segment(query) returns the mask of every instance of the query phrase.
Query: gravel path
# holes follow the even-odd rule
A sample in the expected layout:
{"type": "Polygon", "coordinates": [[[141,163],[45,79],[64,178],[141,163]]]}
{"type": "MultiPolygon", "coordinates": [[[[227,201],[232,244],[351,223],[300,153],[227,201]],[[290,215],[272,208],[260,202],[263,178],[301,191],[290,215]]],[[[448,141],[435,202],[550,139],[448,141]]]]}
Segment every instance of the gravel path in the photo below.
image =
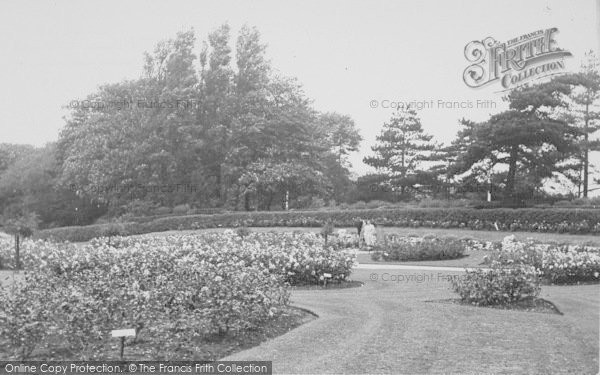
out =
{"type": "Polygon", "coordinates": [[[598,312],[599,304],[598,285],[566,287],[544,287],[541,296],[554,302],[560,310],[566,309],[565,315],[533,313],[428,302],[428,300],[454,298],[445,277],[454,274],[446,271],[387,269],[355,269],[352,279],[366,282],[361,288],[315,291],[293,291],[292,304],[315,312],[319,318],[252,349],[229,356],[223,360],[273,360],[274,373],[312,374],[353,373],[420,374],[425,373],[505,373],[509,374],[530,373],[550,374],[557,373],[596,373],[598,366],[598,312]],[[579,311],[571,307],[583,300],[586,307],[579,317],[579,311]]]}

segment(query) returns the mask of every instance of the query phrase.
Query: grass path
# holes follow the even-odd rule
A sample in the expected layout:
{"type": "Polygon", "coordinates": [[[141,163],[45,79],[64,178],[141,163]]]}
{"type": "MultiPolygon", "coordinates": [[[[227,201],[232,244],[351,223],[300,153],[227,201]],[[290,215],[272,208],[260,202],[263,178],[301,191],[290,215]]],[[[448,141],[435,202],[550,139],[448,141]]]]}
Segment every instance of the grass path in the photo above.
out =
{"type": "Polygon", "coordinates": [[[418,274],[418,271],[356,269],[352,279],[366,282],[362,288],[325,291],[293,291],[292,303],[312,311],[321,317],[284,335],[249,350],[232,355],[224,360],[273,360],[274,373],[383,373],[406,374],[440,373],[551,374],[597,374],[598,368],[600,295],[598,285],[572,286],[543,286],[541,297],[554,302],[564,315],[532,313],[436,303],[426,301],[456,297],[448,288],[448,282],[433,277],[422,283],[381,281],[383,273],[396,274],[418,274]],[[371,273],[378,273],[379,281],[371,281],[371,273]]]}

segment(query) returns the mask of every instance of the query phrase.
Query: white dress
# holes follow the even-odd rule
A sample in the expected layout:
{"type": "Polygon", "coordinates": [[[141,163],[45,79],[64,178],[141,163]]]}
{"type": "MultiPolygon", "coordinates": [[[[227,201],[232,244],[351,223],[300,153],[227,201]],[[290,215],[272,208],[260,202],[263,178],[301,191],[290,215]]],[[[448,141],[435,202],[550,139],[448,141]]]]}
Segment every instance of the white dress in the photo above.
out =
{"type": "Polygon", "coordinates": [[[368,247],[372,247],[375,246],[376,242],[376,235],[375,226],[372,224],[367,224],[362,227],[363,234],[362,236],[364,240],[364,244],[368,247]]]}

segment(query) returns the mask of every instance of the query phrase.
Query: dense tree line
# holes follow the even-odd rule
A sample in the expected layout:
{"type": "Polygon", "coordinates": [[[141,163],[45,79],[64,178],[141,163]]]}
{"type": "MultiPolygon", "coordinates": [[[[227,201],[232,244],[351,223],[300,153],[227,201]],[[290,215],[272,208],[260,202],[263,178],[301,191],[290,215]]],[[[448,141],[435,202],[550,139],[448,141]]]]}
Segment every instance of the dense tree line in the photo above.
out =
{"type": "Polygon", "coordinates": [[[364,162],[377,172],[351,180],[349,154],[358,150],[362,139],[353,120],[345,114],[316,112],[298,81],[280,74],[272,67],[257,29],[243,26],[233,43],[229,26],[225,24],[209,34],[198,50],[193,31],[179,33],[175,38],[159,43],[153,51],[145,54],[143,75],[137,79],[106,84],[72,107],[57,142],[38,148],[22,145],[0,144],[0,209],[5,229],[24,234],[37,223],[46,226],[90,224],[100,217],[139,216],[213,208],[244,211],[301,208],[362,200],[411,200],[426,197],[447,198],[465,196],[484,198],[487,191],[492,191],[494,200],[515,203],[540,194],[541,188],[550,179],[574,185],[581,196],[587,196],[591,170],[588,153],[599,150],[600,144],[592,138],[600,126],[600,78],[593,54],[579,73],[560,76],[548,82],[516,88],[506,96],[510,109],[480,123],[463,119],[457,137],[445,146],[424,131],[417,112],[409,108],[391,115],[364,162]]]}
{"type": "Polygon", "coordinates": [[[326,201],[343,200],[350,185],[348,153],[357,149],[361,138],[352,119],[348,116],[336,113],[320,113],[314,109],[297,81],[279,74],[273,69],[266,55],[266,49],[256,28],[244,26],[232,44],[230,27],[224,24],[209,35],[197,54],[194,31],[180,33],[173,39],[159,43],[152,52],[146,54],[143,75],[138,79],[104,85],[73,107],[57,142],[40,149],[6,145],[0,152],[1,179],[0,184],[2,210],[35,212],[42,222],[64,225],[86,223],[101,214],[120,215],[124,213],[147,214],[158,208],[182,205],[247,210],[309,206],[314,196],[326,201]],[[60,215],[69,211],[71,220],[60,215]]]}

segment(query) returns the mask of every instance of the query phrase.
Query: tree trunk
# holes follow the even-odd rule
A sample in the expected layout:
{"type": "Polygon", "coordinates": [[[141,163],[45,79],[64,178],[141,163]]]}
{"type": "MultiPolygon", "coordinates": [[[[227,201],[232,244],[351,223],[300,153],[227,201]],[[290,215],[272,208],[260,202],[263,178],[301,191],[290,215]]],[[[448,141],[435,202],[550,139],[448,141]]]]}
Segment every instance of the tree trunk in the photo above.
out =
{"type": "Polygon", "coordinates": [[[517,164],[518,150],[518,145],[513,145],[510,152],[509,166],[509,170],[508,172],[506,185],[507,195],[511,200],[515,201],[515,185],[517,164]]]}
{"type": "Polygon", "coordinates": [[[589,143],[588,145],[589,139],[589,104],[586,103],[586,109],[584,133],[584,162],[583,191],[583,195],[585,199],[588,195],[588,188],[589,166],[589,143]]]}
{"type": "Polygon", "coordinates": [[[220,165],[219,168],[219,198],[222,205],[225,205],[227,201],[227,187],[225,183],[224,173],[222,165],[220,165]]]}
{"type": "Polygon", "coordinates": [[[16,270],[20,270],[21,266],[20,257],[20,237],[18,233],[16,234],[15,235],[15,250],[16,254],[15,263],[15,268],[16,270]]]}
{"type": "Polygon", "coordinates": [[[246,191],[244,194],[244,207],[245,211],[250,211],[250,197],[249,192],[246,191]]]}
{"type": "Polygon", "coordinates": [[[402,200],[406,199],[405,195],[406,187],[405,185],[406,181],[406,173],[407,175],[405,168],[405,144],[403,139],[402,144],[403,142],[403,148],[401,154],[401,180],[402,178],[401,187],[401,194],[402,200]]]}
{"type": "Polygon", "coordinates": [[[578,193],[577,198],[581,198],[582,192],[582,181],[583,167],[583,163],[582,163],[579,168],[579,176],[577,184],[578,188],[578,193]]]}
{"type": "Polygon", "coordinates": [[[214,191],[216,195],[217,201],[221,202],[221,168],[219,165],[218,170],[215,176],[216,178],[216,185],[214,189],[214,191]]]}

